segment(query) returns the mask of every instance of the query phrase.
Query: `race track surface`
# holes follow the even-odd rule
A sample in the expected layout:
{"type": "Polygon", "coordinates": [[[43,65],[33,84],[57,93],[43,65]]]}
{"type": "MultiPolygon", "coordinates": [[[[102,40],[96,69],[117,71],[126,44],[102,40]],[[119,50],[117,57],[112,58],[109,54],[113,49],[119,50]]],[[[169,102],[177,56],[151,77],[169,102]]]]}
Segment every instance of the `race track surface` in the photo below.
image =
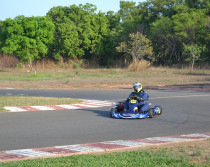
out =
{"type": "MultiPolygon", "coordinates": [[[[120,120],[110,118],[109,111],[111,107],[91,108],[87,109],[71,110],[44,111],[12,113],[0,113],[0,151],[31,148],[35,148],[55,146],[78,144],[117,140],[140,139],[151,137],[156,137],[197,133],[204,133],[209,132],[210,126],[210,93],[166,91],[148,90],[150,97],[149,101],[154,105],[161,105],[163,109],[163,113],[161,116],[150,119],[134,120],[120,120]]],[[[63,97],[115,101],[121,101],[127,98],[131,90],[0,90],[0,96],[35,96],[58,97],[63,97]]]]}

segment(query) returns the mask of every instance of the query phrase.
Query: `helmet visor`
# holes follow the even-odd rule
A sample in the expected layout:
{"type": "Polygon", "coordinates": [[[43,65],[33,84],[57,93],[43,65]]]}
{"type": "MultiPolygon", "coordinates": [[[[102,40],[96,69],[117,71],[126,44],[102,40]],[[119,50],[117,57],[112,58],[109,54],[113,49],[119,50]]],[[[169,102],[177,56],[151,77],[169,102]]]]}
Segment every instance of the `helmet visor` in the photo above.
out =
{"type": "Polygon", "coordinates": [[[132,88],[134,88],[134,91],[139,92],[141,88],[141,86],[140,85],[136,85],[132,88]]]}

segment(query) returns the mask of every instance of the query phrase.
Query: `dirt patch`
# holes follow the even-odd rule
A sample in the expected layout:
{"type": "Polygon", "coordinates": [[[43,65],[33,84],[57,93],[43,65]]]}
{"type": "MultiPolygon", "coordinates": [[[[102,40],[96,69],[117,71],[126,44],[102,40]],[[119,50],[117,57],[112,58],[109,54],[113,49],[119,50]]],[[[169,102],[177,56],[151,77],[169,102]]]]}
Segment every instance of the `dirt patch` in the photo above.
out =
{"type": "Polygon", "coordinates": [[[27,73],[25,69],[5,69],[1,72],[0,77],[0,89],[11,88],[20,89],[132,89],[132,83],[137,81],[141,82],[144,88],[148,89],[167,90],[190,91],[195,91],[210,92],[210,70],[196,70],[193,74],[187,69],[156,68],[155,68],[151,67],[146,70],[140,71],[132,72],[126,69],[83,69],[79,70],[71,69],[52,69],[40,70],[36,75],[32,73],[27,73]]]}
{"type": "MultiPolygon", "coordinates": [[[[102,84],[94,83],[96,84],[90,83],[80,83],[79,85],[77,84],[67,84],[48,82],[40,83],[34,82],[36,83],[24,82],[15,82],[13,83],[1,83],[0,85],[0,89],[11,88],[18,89],[22,88],[23,89],[132,89],[132,84],[114,84],[116,83],[108,84],[109,83],[102,84]]],[[[145,89],[159,90],[178,91],[187,91],[192,92],[190,91],[201,92],[210,92],[210,84],[206,83],[207,84],[195,84],[175,85],[169,85],[149,86],[144,86],[145,89]]]]}

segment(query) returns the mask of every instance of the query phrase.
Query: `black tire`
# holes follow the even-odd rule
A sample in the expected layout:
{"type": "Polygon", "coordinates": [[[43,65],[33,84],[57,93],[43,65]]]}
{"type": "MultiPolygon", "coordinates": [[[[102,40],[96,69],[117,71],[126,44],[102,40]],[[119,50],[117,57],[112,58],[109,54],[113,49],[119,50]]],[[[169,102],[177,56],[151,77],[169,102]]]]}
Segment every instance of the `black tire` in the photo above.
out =
{"type": "Polygon", "coordinates": [[[148,114],[149,114],[149,118],[153,118],[155,114],[153,109],[149,109],[148,114]]]}
{"type": "Polygon", "coordinates": [[[160,115],[162,114],[162,108],[159,106],[155,106],[154,108],[158,107],[159,109],[159,111],[155,114],[160,115]]]}
{"type": "Polygon", "coordinates": [[[113,112],[116,112],[118,110],[114,108],[113,107],[110,111],[110,117],[113,118],[113,112]]]}

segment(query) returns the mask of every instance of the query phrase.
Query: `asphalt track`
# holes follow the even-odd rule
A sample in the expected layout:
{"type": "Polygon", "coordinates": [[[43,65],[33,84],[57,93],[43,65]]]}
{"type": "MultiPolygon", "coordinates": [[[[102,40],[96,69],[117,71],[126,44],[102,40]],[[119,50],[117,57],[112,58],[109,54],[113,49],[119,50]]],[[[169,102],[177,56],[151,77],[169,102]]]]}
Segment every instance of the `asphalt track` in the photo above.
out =
{"type": "MultiPolygon", "coordinates": [[[[43,111],[16,113],[0,113],[0,151],[9,150],[44,147],[68,145],[77,144],[99,142],[114,140],[119,140],[138,139],[152,137],[156,137],[187,134],[194,133],[204,133],[209,132],[210,126],[210,93],[192,92],[187,92],[148,90],[150,97],[149,101],[154,105],[161,105],[163,109],[163,115],[151,119],[131,120],[120,120],[110,118],[109,113],[111,107],[106,107],[90,109],[50,111],[43,111]]],[[[63,97],[89,99],[93,99],[113,101],[120,101],[128,96],[131,90],[7,90],[0,90],[0,96],[34,96],[57,97],[63,97]]]]}

